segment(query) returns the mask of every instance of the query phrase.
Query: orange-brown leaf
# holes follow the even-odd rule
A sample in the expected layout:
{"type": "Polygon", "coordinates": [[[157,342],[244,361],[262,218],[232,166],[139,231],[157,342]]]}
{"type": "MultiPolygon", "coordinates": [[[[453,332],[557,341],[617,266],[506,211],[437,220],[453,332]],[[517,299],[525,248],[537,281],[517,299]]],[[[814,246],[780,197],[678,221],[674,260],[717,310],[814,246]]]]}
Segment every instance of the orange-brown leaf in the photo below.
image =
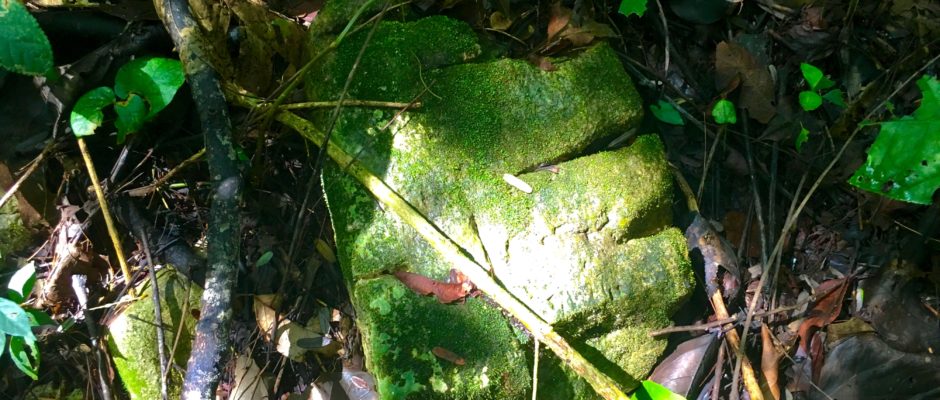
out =
{"type": "Polygon", "coordinates": [[[420,295],[434,295],[439,302],[446,304],[462,299],[470,293],[472,286],[465,283],[450,283],[438,281],[418,274],[402,271],[397,271],[394,275],[407,287],[420,295]]]}
{"type": "Polygon", "coordinates": [[[848,286],[849,281],[846,277],[839,279],[834,279],[823,282],[815,290],[823,296],[815,301],[812,308],[808,311],[807,316],[800,326],[798,331],[801,341],[800,345],[807,354],[812,337],[815,331],[831,323],[840,314],[843,300],[848,286]]]}

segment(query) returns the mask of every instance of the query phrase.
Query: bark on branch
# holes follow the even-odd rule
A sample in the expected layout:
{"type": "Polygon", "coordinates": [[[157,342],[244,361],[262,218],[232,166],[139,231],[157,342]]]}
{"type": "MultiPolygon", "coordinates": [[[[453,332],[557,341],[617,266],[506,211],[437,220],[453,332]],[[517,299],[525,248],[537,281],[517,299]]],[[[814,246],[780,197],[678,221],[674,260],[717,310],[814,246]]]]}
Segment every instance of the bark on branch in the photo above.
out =
{"type": "Polygon", "coordinates": [[[240,218],[238,210],[241,194],[242,180],[237,169],[236,156],[231,139],[232,130],[225,98],[221,90],[219,76],[209,63],[210,49],[185,0],[154,0],[154,4],[172,38],[179,53],[195,102],[206,144],[212,187],[212,200],[207,232],[208,250],[208,268],[200,315],[182,389],[182,399],[214,399],[226,351],[230,346],[231,296],[239,259],[240,218]]]}

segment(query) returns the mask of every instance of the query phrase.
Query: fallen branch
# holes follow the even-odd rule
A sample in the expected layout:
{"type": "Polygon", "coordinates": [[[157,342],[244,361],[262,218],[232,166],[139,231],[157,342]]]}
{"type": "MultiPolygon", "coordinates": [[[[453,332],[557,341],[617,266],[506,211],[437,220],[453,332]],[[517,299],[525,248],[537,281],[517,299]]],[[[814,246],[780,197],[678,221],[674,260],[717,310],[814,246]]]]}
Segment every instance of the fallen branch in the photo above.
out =
{"type": "Polygon", "coordinates": [[[226,100],[221,90],[218,74],[209,63],[209,45],[192,15],[186,0],[154,0],[154,4],[178,51],[196,104],[200,122],[205,138],[212,189],[212,199],[207,231],[208,253],[208,268],[200,315],[182,389],[181,399],[214,399],[225,354],[230,345],[231,298],[239,256],[239,244],[241,225],[238,209],[241,195],[242,180],[237,169],[237,157],[232,145],[232,127],[228,116],[226,100]]]}
{"type": "MultiPolygon", "coordinates": [[[[464,254],[461,248],[435,226],[429,222],[405,200],[355,158],[331,141],[324,144],[326,134],[310,122],[288,111],[280,111],[273,118],[291,128],[326,151],[327,155],[367,189],[385,208],[393,211],[405,222],[412,227],[444,258],[470,279],[478,288],[529,329],[538,341],[545,344],[569,367],[588,382],[597,393],[606,399],[627,399],[626,395],[619,389],[614,381],[591,364],[547,323],[490,277],[486,269],[464,254]]],[[[236,91],[230,91],[230,100],[241,107],[252,108],[260,105],[251,98],[236,91]]]]}

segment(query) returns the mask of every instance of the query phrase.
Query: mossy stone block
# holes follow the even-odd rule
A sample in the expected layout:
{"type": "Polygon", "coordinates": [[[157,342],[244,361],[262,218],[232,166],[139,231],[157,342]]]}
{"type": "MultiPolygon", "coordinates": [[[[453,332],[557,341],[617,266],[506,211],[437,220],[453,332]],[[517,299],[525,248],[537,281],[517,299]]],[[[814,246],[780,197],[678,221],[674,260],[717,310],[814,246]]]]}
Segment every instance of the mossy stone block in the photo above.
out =
{"type": "Polygon", "coordinates": [[[353,288],[359,304],[358,324],[362,334],[364,350],[367,355],[367,367],[376,378],[383,398],[393,399],[416,398],[487,399],[502,399],[523,398],[530,390],[530,382],[524,353],[511,326],[499,311],[474,297],[461,304],[444,305],[432,298],[418,296],[392,276],[382,276],[378,278],[357,281],[353,288]],[[448,350],[462,359],[462,365],[434,356],[435,348],[448,350]]]}
{"type": "MultiPolygon", "coordinates": [[[[154,305],[151,296],[152,290],[149,284],[143,284],[137,290],[141,297],[116,316],[109,325],[110,338],[109,345],[116,369],[132,399],[160,399],[160,368],[157,341],[156,325],[154,321],[154,305]]],[[[167,349],[165,353],[169,355],[173,344],[178,343],[172,362],[181,365],[186,365],[190,352],[196,319],[193,315],[198,315],[202,290],[199,286],[191,283],[185,276],[169,267],[158,272],[158,283],[160,288],[161,312],[167,349]],[[184,328],[180,331],[180,323],[184,323],[184,328]],[[180,338],[176,338],[177,332],[180,332],[180,338]]],[[[169,375],[168,386],[170,398],[179,398],[182,378],[178,370],[171,368],[169,375]]]]}
{"type": "MultiPolygon", "coordinates": [[[[347,107],[342,111],[331,136],[479,262],[489,268],[507,288],[568,337],[627,390],[647,373],[664,345],[639,333],[668,325],[671,314],[692,290],[693,281],[681,232],[671,227],[671,179],[661,143],[655,135],[641,135],[625,148],[596,152],[607,139],[636,127],[642,115],[641,101],[613,51],[605,44],[597,44],[570,58],[552,60],[559,69],[549,73],[517,59],[476,60],[480,50],[473,32],[462,23],[439,16],[408,23],[383,22],[366,51],[346,98],[403,102],[419,99],[422,105],[406,111],[347,107]],[[515,175],[532,186],[528,194],[506,183],[504,173],[515,175]],[[557,173],[537,169],[545,163],[556,164],[557,173]],[[444,37],[453,43],[428,46],[444,37]]],[[[425,398],[523,398],[529,389],[530,363],[500,311],[474,298],[462,305],[443,305],[410,292],[389,274],[402,269],[444,281],[451,267],[409,226],[379,206],[357,182],[343,173],[342,167],[328,162],[322,177],[336,236],[338,255],[362,329],[367,365],[380,381],[380,395],[425,398]],[[468,357],[466,366],[452,366],[428,353],[437,346],[468,357]],[[479,376],[484,366],[500,375],[487,374],[487,386],[479,376]]],[[[310,100],[336,100],[364,41],[362,32],[353,36],[307,77],[310,100]]],[[[544,368],[562,371],[556,381],[540,382],[542,396],[562,392],[590,398],[594,392],[568,371],[550,363],[544,368]]],[[[329,111],[318,111],[310,116],[325,128],[329,123],[329,111]]]]}

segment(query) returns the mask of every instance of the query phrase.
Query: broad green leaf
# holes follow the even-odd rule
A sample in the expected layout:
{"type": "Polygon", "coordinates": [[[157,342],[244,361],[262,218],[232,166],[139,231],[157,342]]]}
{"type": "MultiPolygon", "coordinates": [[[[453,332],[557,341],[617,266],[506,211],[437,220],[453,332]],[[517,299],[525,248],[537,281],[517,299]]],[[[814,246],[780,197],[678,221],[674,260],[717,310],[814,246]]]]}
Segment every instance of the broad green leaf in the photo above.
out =
{"type": "Polygon", "coordinates": [[[10,279],[7,286],[7,298],[17,303],[22,303],[31,292],[35,283],[35,265],[31,262],[18,269],[10,279]]]}
{"type": "Polygon", "coordinates": [[[8,299],[0,297],[0,334],[5,333],[15,337],[25,337],[31,340],[36,340],[30,328],[30,322],[26,312],[16,303],[8,299]]]}
{"type": "Polygon", "coordinates": [[[716,122],[720,124],[735,124],[737,121],[736,112],[733,104],[730,100],[722,99],[715,103],[712,111],[712,115],[716,122]]]}
{"type": "Polygon", "coordinates": [[[826,100],[842,108],[846,107],[843,97],[843,92],[839,89],[834,89],[821,96],[826,100]]]}
{"type": "Polygon", "coordinates": [[[834,82],[827,78],[819,68],[807,63],[800,63],[801,71],[811,90],[823,90],[833,86],[834,82]]]}
{"type": "Polygon", "coordinates": [[[0,333],[0,357],[2,357],[2,353],[6,351],[6,341],[7,335],[3,333],[0,333]]]}
{"type": "Polygon", "coordinates": [[[89,136],[94,134],[96,129],[103,123],[104,115],[101,110],[114,102],[114,93],[109,87],[99,87],[86,93],[79,98],[72,110],[70,117],[70,125],[75,136],[80,137],[89,136]]]}
{"type": "Polygon", "coordinates": [[[34,18],[20,1],[14,0],[0,0],[0,66],[18,73],[32,75],[42,75],[51,71],[53,67],[53,56],[51,46],[47,38],[34,18]]]}
{"type": "Polygon", "coordinates": [[[674,393],[672,391],[656,382],[649,380],[644,380],[641,385],[631,396],[631,400],[686,400],[684,397],[674,393]]]}
{"type": "Polygon", "coordinates": [[[799,133],[797,136],[795,143],[795,147],[798,152],[800,152],[803,144],[808,140],[809,136],[809,131],[802,126],[799,133]]]}
{"type": "Polygon", "coordinates": [[[657,119],[665,123],[675,125],[684,126],[684,121],[679,113],[671,103],[661,100],[656,104],[650,106],[650,110],[657,119]]]}
{"type": "Polygon", "coordinates": [[[146,103],[143,98],[135,93],[131,93],[127,99],[122,101],[116,101],[114,105],[117,116],[115,123],[117,130],[117,143],[120,144],[124,142],[127,135],[135,133],[141,129],[145,122],[147,117],[146,103]]]}
{"type": "Polygon", "coordinates": [[[274,255],[272,251],[267,251],[261,255],[255,263],[255,267],[261,267],[268,264],[272,259],[274,255]]]}
{"type": "Polygon", "coordinates": [[[919,204],[931,204],[933,194],[940,186],[940,130],[940,81],[935,77],[925,75],[916,82],[923,95],[920,105],[912,115],[882,123],[879,134],[869,150],[865,164],[857,170],[849,180],[850,184],[865,190],[881,194],[892,199],[919,204]]]}
{"type": "Polygon", "coordinates": [[[184,82],[184,73],[180,61],[174,59],[154,57],[155,58],[139,58],[129,62],[120,68],[115,79],[114,93],[121,99],[128,99],[130,93],[135,93],[143,97],[149,104],[149,110],[145,119],[150,119],[168,105],[184,82]]]}
{"type": "Polygon", "coordinates": [[[819,108],[822,104],[823,99],[818,93],[811,91],[803,91],[799,93],[799,102],[802,108],[806,111],[813,111],[819,108]]]}
{"type": "Polygon", "coordinates": [[[40,361],[40,355],[38,347],[34,339],[28,339],[21,337],[11,337],[9,345],[9,350],[10,356],[16,366],[25,374],[35,380],[38,380],[38,372],[40,361]],[[27,354],[27,349],[29,349],[29,354],[27,354]]]}
{"type": "Polygon", "coordinates": [[[622,1],[618,9],[619,13],[625,16],[629,16],[632,14],[642,17],[647,9],[647,0],[622,0],[622,1]]]}

